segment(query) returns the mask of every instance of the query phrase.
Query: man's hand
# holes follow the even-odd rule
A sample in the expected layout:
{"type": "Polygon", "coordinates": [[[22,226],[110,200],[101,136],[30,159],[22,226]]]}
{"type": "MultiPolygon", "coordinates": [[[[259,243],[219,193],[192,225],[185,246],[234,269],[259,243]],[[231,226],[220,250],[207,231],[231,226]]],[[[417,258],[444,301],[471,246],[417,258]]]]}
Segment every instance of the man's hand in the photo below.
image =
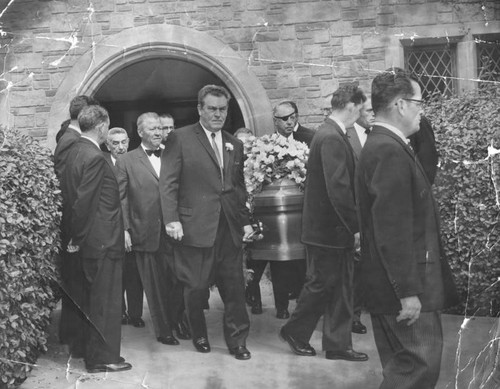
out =
{"type": "Polygon", "coordinates": [[[131,252],[132,250],[132,245],[130,233],[126,230],[124,231],[125,243],[125,251],[127,252],[131,252]]]}
{"type": "Polygon", "coordinates": [[[167,235],[171,237],[176,240],[181,240],[184,234],[183,235],[183,231],[182,224],[179,222],[170,222],[172,223],[168,223],[165,227],[167,235]]]}
{"type": "Polygon", "coordinates": [[[72,238],[68,244],[67,249],[68,254],[69,253],[75,253],[79,251],[80,247],[72,244],[72,238]]]}
{"type": "Polygon", "coordinates": [[[354,247],[355,251],[359,251],[360,249],[360,234],[359,232],[354,234],[354,238],[355,242],[354,243],[354,247]]]}
{"type": "Polygon", "coordinates": [[[412,296],[400,299],[401,305],[402,305],[402,309],[396,319],[398,323],[403,320],[409,319],[407,325],[409,326],[416,322],[419,317],[421,308],[421,304],[418,296],[412,296]]]}
{"type": "Polygon", "coordinates": [[[251,235],[253,235],[254,231],[253,227],[250,225],[245,225],[243,228],[244,235],[243,236],[243,242],[252,242],[251,235]]]}

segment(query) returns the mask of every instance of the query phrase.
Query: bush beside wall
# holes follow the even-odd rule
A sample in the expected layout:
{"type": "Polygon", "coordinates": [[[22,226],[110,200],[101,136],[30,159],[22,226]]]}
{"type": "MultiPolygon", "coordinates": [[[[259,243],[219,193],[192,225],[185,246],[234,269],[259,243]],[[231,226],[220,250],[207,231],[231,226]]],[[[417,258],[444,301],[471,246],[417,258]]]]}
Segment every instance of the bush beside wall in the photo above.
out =
{"type": "Polygon", "coordinates": [[[442,239],[444,243],[444,249],[452,267],[462,301],[461,305],[452,311],[454,313],[498,316],[500,300],[500,240],[499,205],[497,201],[500,165],[497,158],[488,158],[488,146],[500,147],[500,89],[487,88],[475,92],[431,102],[426,109],[426,114],[434,126],[438,150],[440,154],[440,166],[435,185],[435,191],[440,210],[442,239]]]}
{"type": "Polygon", "coordinates": [[[12,130],[3,130],[4,137],[0,136],[0,197],[0,388],[11,388],[23,381],[42,351],[46,351],[47,334],[51,313],[56,303],[57,275],[55,260],[59,246],[59,231],[61,200],[59,185],[55,175],[50,150],[42,147],[31,137],[12,130]]]}

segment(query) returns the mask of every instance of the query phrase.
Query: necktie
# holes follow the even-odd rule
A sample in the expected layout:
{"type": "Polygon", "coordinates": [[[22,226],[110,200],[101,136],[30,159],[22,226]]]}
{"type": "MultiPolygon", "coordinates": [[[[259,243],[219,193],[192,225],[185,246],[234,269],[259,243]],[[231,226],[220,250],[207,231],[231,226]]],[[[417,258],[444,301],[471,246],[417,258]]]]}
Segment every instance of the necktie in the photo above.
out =
{"type": "Polygon", "coordinates": [[[161,155],[161,148],[155,150],[147,149],[145,150],[147,155],[150,156],[154,154],[156,157],[160,157],[161,155]]]}
{"type": "Polygon", "coordinates": [[[223,181],[223,168],[221,156],[215,140],[216,134],[212,132],[211,135],[211,143],[212,147],[214,150],[219,166],[221,173],[221,178],[223,181]]]}

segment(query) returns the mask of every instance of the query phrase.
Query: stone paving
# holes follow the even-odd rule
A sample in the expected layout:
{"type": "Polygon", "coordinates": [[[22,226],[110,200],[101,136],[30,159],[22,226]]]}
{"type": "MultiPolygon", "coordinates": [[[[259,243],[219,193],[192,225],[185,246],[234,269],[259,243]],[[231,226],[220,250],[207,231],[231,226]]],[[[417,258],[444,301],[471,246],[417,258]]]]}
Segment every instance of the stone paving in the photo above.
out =
{"type": "MultiPolygon", "coordinates": [[[[269,285],[263,285],[264,314],[251,316],[252,327],[247,345],[252,354],[252,359],[248,361],[237,361],[228,352],[223,341],[221,324],[222,304],[216,290],[211,293],[210,308],[206,313],[212,352],[208,354],[196,353],[190,341],[181,341],[180,346],[166,346],[156,342],[146,305],[143,317],[147,326],[141,330],[127,325],[122,327],[122,354],[133,366],[132,370],[119,373],[103,374],[87,374],[82,360],[69,360],[65,346],[58,344],[56,336],[59,311],[54,311],[54,323],[51,328],[48,353],[42,356],[30,376],[20,389],[67,389],[71,388],[94,389],[237,389],[376,389],[382,380],[380,363],[374,343],[369,315],[363,314],[362,319],[368,328],[368,335],[353,334],[353,345],[356,350],[366,352],[370,358],[368,362],[359,363],[326,360],[321,352],[315,357],[300,357],[292,354],[287,345],[279,340],[277,333],[284,321],[276,319],[269,285]]],[[[481,317],[470,320],[465,324],[461,316],[443,315],[445,346],[438,389],[466,389],[473,371],[475,358],[488,342],[495,319],[481,317]],[[463,325],[461,338],[458,332],[463,325]],[[457,353],[459,341],[461,346],[457,353]]],[[[310,342],[317,351],[321,350],[321,330],[316,330],[310,342]]],[[[290,308],[295,307],[292,301],[290,308]]]]}

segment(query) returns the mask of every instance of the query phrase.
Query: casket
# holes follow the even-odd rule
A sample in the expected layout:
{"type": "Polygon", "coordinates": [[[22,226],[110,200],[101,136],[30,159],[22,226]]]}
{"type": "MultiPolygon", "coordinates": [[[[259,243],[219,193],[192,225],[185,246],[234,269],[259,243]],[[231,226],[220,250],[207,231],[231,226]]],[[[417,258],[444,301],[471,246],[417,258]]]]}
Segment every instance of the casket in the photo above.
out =
{"type": "Polygon", "coordinates": [[[285,261],[305,258],[305,248],[301,241],[302,211],[304,196],[300,189],[294,181],[287,179],[277,180],[270,184],[265,185],[260,193],[256,194],[254,198],[254,218],[262,222],[264,230],[262,240],[256,241],[249,245],[252,260],[268,260],[285,261]]]}

